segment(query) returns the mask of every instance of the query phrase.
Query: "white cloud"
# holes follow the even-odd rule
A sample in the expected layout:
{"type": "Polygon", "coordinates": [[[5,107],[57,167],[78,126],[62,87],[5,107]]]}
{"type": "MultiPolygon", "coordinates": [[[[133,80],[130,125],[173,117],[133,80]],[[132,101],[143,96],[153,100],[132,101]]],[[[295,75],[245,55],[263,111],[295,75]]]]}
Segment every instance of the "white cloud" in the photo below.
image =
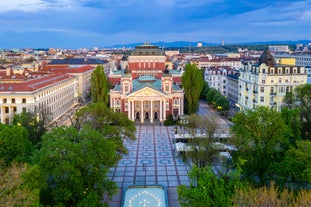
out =
{"type": "Polygon", "coordinates": [[[29,12],[33,12],[46,8],[48,4],[45,2],[41,0],[9,0],[7,1],[1,1],[0,4],[0,13],[4,12],[13,11],[20,11],[29,12]]]}

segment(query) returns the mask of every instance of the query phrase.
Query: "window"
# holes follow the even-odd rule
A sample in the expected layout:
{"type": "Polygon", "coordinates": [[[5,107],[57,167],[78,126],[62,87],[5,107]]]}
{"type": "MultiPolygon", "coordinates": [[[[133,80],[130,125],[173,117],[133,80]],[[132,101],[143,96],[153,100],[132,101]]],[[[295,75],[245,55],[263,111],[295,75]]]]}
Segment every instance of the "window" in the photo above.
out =
{"type": "Polygon", "coordinates": [[[274,79],[271,79],[271,83],[274,83],[274,79]]]}
{"type": "Polygon", "coordinates": [[[5,97],[3,100],[3,103],[7,103],[7,99],[5,97]]]}
{"type": "Polygon", "coordinates": [[[279,91],[280,93],[284,93],[284,87],[279,87],[279,91]]]}
{"type": "Polygon", "coordinates": [[[26,107],[23,107],[22,110],[23,113],[26,113],[26,107]]]}
{"type": "Polygon", "coordinates": [[[169,92],[169,84],[166,84],[165,87],[165,91],[168,92],[169,92]]]}
{"type": "Polygon", "coordinates": [[[265,84],[265,80],[262,80],[262,83],[265,84]]]}
{"type": "Polygon", "coordinates": [[[264,102],[264,97],[262,95],[260,98],[260,102],[264,102]]]}
{"type": "Polygon", "coordinates": [[[5,113],[9,113],[9,107],[5,107],[5,113]]]}
{"type": "Polygon", "coordinates": [[[12,98],[11,102],[14,103],[15,103],[15,98],[12,98]]]}
{"type": "Polygon", "coordinates": [[[129,88],[127,84],[125,86],[124,92],[127,93],[128,93],[128,88],[129,88]]]}
{"type": "Polygon", "coordinates": [[[264,87],[260,87],[260,92],[264,92],[264,87]]]}
{"type": "Polygon", "coordinates": [[[280,84],[282,82],[282,78],[279,78],[278,81],[280,84]]]}

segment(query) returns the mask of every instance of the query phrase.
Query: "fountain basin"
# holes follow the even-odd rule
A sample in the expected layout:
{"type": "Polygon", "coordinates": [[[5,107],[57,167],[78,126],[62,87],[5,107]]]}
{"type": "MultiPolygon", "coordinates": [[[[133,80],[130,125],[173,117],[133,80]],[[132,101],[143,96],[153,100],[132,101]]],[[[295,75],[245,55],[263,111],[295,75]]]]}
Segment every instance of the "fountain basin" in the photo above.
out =
{"type": "Polygon", "coordinates": [[[123,191],[121,207],[168,207],[168,200],[167,191],[165,187],[161,185],[132,185],[127,187],[123,190],[123,191]]]}

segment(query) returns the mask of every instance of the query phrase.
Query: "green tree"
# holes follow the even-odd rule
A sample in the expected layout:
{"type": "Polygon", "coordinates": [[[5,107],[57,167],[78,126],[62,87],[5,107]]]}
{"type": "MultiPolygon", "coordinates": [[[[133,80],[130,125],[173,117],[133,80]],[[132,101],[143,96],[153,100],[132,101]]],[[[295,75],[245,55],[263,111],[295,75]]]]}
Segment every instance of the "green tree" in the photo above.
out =
{"type": "Polygon", "coordinates": [[[91,75],[91,97],[93,102],[98,103],[102,103],[107,106],[108,106],[108,96],[110,85],[108,80],[104,72],[104,69],[102,65],[98,65],[91,75]]]}
{"type": "Polygon", "coordinates": [[[22,112],[24,113],[16,114],[13,118],[13,124],[19,126],[23,126],[27,130],[29,135],[29,139],[32,143],[34,145],[38,145],[41,140],[42,135],[46,132],[46,127],[44,121],[44,119],[38,119],[36,114],[34,113],[26,112],[28,113],[22,112]]]}
{"type": "Polygon", "coordinates": [[[218,91],[214,88],[210,88],[208,91],[208,92],[206,96],[206,101],[211,104],[214,104],[216,101],[216,95],[220,94],[219,91],[218,91]]]}
{"type": "Polygon", "coordinates": [[[25,177],[27,183],[35,189],[39,188],[40,192],[40,200],[41,204],[48,206],[105,206],[102,202],[103,195],[110,197],[116,192],[117,188],[116,184],[107,177],[110,168],[116,165],[120,157],[116,151],[117,146],[113,142],[94,130],[87,128],[78,130],[72,127],[64,128],[58,127],[43,136],[42,143],[42,147],[34,155],[33,161],[34,165],[30,172],[25,177]]]}
{"type": "Polygon", "coordinates": [[[14,206],[19,207],[17,206],[30,207],[39,207],[39,191],[30,189],[26,186],[22,176],[26,172],[27,168],[27,164],[12,163],[11,166],[3,168],[3,165],[0,169],[0,206],[14,206]]]}
{"type": "Polygon", "coordinates": [[[217,96],[216,97],[215,103],[217,110],[218,110],[223,114],[228,112],[230,104],[229,100],[223,96],[219,93],[221,95],[217,96]]]}
{"type": "Polygon", "coordinates": [[[205,81],[204,80],[203,88],[201,92],[201,93],[200,97],[205,100],[206,100],[206,97],[209,90],[209,86],[207,82],[205,81]]]}
{"type": "Polygon", "coordinates": [[[3,159],[6,165],[11,165],[9,164],[13,161],[22,162],[28,162],[30,158],[31,154],[33,150],[33,146],[32,145],[28,138],[28,134],[26,129],[24,127],[12,125],[6,125],[0,124],[0,159],[3,159]]]}
{"type": "Polygon", "coordinates": [[[197,112],[199,104],[199,99],[201,92],[203,88],[204,81],[202,73],[197,67],[195,64],[187,64],[185,70],[185,71],[182,76],[182,84],[187,102],[187,110],[188,114],[192,114],[196,112],[197,112]]]}
{"type": "Polygon", "coordinates": [[[191,150],[186,152],[185,157],[184,157],[187,164],[191,165],[193,164],[199,167],[203,167],[212,165],[218,158],[218,154],[220,150],[215,147],[213,143],[217,141],[218,137],[217,138],[216,132],[220,132],[221,130],[217,117],[211,116],[207,116],[203,117],[196,114],[191,114],[187,119],[186,124],[182,125],[183,129],[181,132],[183,134],[187,134],[188,146],[191,150]]]}
{"type": "Polygon", "coordinates": [[[136,139],[135,135],[136,129],[134,122],[128,119],[126,115],[122,113],[116,112],[106,106],[102,103],[90,103],[85,107],[79,110],[76,114],[76,128],[80,128],[84,126],[90,127],[99,132],[119,146],[117,147],[119,153],[126,154],[128,150],[124,147],[123,142],[124,139],[129,140],[134,140],[136,139]]]}
{"type": "MultiPolygon", "coordinates": [[[[237,167],[241,168],[243,177],[255,184],[261,185],[265,185],[267,184],[276,177],[280,178],[282,176],[276,174],[276,169],[281,168],[280,164],[283,160],[286,152],[289,148],[289,127],[287,126],[282,118],[281,113],[264,107],[258,107],[253,110],[246,110],[245,112],[241,112],[235,115],[233,119],[234,124],[231,129],[232,129],[233,142],[237,149],[233,154],[233,159],[237,167]]],[[[281,185],[285,183],[275,183],[281,185]]]]}
{"type": "Polygon", "coordinates": [[[189,173],[190,184],[189,186],[181,185],[177,187],[178,197],[179,202],[182,207],[200,207],[205,206],[203,207],[224,206],[231,206],[231,200],[233,196],[234,190],[234,186],[238,186],[239,180],[233,177],[229,179],[217,178],[213,173],[210,167],[199,168],[194,166],[189,173]]]}
{"type": "Polygon", "coordinates": [[[302,138],[311,140],[311,84],[303,84],[305,85],[301,85],[298,87],[292,92],[287,93],[283,100],[283,103],[284,101],[286,107],[290,109],[294,108],[298,108],[300,111],[300,120],[302,128],[301,130],[302,134],[302,138]]]}
{"type": "Polygon", "coordinates": [[[278,169],[278,174],[284,174],[283,177],[286,177],[287,181],[292,184],[293,183],[297,186],[302,185],[302,186],[299,187],[303,187],[304,184],[309,183],[311,183],[311,142],[309,141],[305,141],[301,140],[296,142],[295,146],[291,147],[286,153],[286,155],[284,161],[280,165],[284,167],[278,169]]]}

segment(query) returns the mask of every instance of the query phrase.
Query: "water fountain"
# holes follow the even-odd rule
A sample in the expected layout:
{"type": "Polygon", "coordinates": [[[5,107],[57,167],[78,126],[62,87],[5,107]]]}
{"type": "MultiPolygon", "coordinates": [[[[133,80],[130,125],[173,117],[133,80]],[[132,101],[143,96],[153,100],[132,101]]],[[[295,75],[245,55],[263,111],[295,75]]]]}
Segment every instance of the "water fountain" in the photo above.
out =
{"type": "Polygon", "coordinates": [[[161,185],[131,185],[124,189],[122,198],[122,202],[121,206],[124,207],[168,207],[168,201],[167,192],[165,187],[161,185]]]}

